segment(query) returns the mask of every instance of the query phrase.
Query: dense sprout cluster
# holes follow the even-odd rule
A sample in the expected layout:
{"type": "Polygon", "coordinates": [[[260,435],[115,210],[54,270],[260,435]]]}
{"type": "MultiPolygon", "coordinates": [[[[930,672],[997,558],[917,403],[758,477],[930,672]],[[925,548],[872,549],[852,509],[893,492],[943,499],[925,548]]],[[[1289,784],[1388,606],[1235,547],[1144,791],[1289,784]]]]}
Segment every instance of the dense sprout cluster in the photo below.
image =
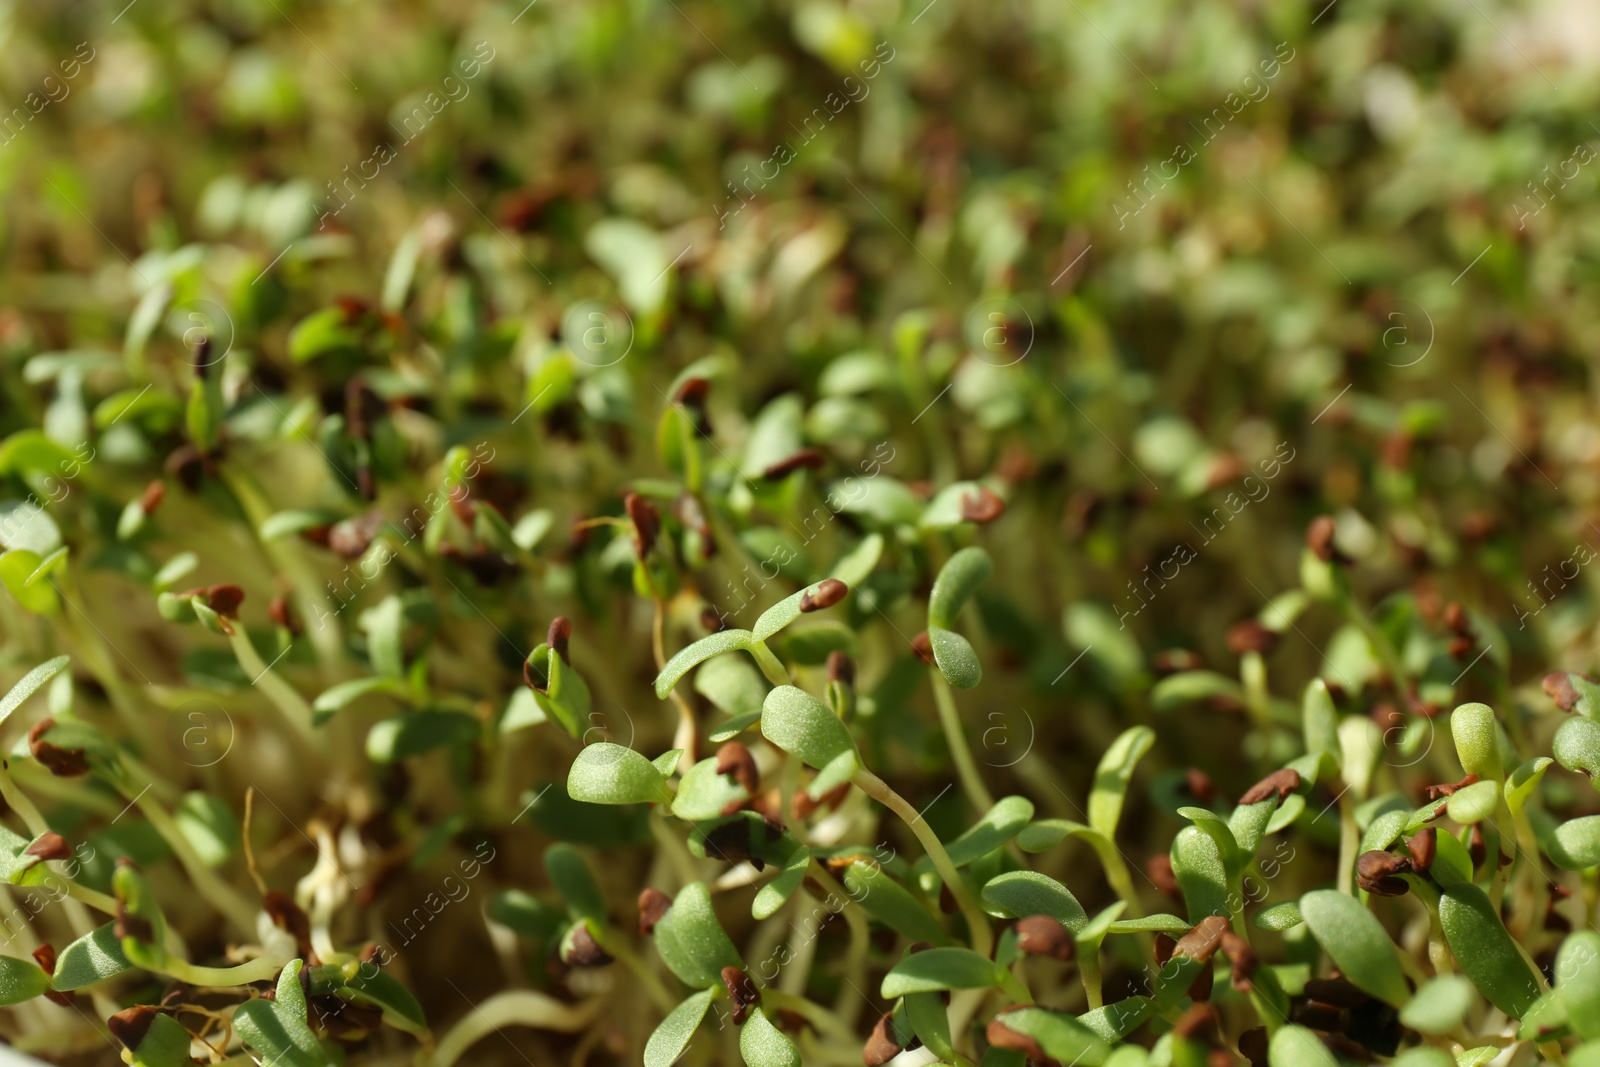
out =
{"type": "Polygon", "coordinates": [[[0,246],[0,1039],[57,1065],[357,1067],[550,1064],[1207,1067],[1600,1065],[1600,707],[1594,587],[1600,444],[1593,414],[1593,42],[1561,3],[1035,3],[633,0],[317,5],[276,0],[0,5],[0,185],[7,193],[0,246]]]}

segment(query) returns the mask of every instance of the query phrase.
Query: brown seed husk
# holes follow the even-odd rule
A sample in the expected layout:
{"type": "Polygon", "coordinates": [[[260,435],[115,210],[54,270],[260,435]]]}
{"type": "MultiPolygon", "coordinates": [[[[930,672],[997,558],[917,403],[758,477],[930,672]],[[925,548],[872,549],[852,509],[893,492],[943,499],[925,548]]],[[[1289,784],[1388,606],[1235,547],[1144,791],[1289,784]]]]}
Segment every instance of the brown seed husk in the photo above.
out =
{"type": "Polygon", "coordinates": [[[1047,915],[1034,915],[1019,919],[1016,925],[1016,948],[1026,955],[1041,956],[1065,962],[1074,959],[1076,952],[1075,939],[1070,931],[1059,921],[1047,915]]]}
{"type": "Polygon", "coordinates": [[[1302,781],[1298,772],[1291,768],[1283,768],[1268,775],[1246,792],[1239,800],[1240,805],[1254,804],[1275,796],[1280,802],[1299,789],[1302,781]]]}
{"type": "Polygon", "coordinates": [[[639,929],[641,936],[649,936],[657,924],[664,919],[672,903],[671,898],[661,891],[652,887],[646,887],[640,891],[637,901],[639,912],[639,929]]]}

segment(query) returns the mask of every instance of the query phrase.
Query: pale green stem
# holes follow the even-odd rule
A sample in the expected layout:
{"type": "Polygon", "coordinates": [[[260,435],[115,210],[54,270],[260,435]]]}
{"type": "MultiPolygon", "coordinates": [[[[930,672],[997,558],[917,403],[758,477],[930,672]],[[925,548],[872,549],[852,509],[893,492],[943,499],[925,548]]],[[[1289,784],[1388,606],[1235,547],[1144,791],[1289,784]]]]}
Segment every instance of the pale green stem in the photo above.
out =
{"type": "Polygon", "coordinates": [[[114,897],[71,881],[67,881],[68,891],[70,896],[97,910],[109,915],[115,915],[117,911],[117,903],[114,897]]]}
{"type": "Polygon", "coordinates": [[[781,783],[780,800],[781,812],[785,825],[793,826],[796,822],[793,811],[793,799],[800,790],[800,781],[803,764],[799,758],[785,753],[781,774],[781,783]]]}
{"type": "Polygon", "coordinates": [[[1101,946],[1096,942],[1091,953],[1085,953],[1080,950],[1077,960],[1080,977],[1085,993],[1088,1008],[1092,1010],[1103,1006],[1102,976],[1099,955],[1101,946]]]}
{"type": "Polygon", "coordinates": [[[1520,939],[1528,936],[1536,927],[1537,921],[1547,904],[1547,886],[1545,878],[1528,858],[1540,855],[1534,830],[1527,817],[1525,807],[1520,807],[1512,814],[1519,854],[1517,858],[1522,876],[1521,890],[1516,894],[1515,909],[1512,919],[1513,937],[1520,939]]]}
{"type": "Polygon", "coordinates": [[[64,779],[57,778],[34,761],[24,761],[11,768],[19,784],[45,796],[101,815],[109,819],[116,817],[123,806],[108,796],[96,791],[83,790],[64,779]]]}
{"type": "Polygon", "coordinates": [[[261,658],[241,623],[235,620],[233,624],[233,633],[229,638],[239,664],[253,685],[258,686],[281,711],[300,735],[309,741],[314,735],[312,710],[302,696],[271,670],[261,658]]]}
{"type": "Polygon", "coordinates": [[[1413,955],[1402,950],[1398,955],[1402,969],[1415,985],[1419,987],[1428,981],[1431,977],[1413,955]]]}
{"type": "Polygon", "coordinates": [[[221,467],[221,476],[245,514],[252,538],[268,562],[288,577],[295,592],[296,608],[308,625],[306,634],[324,664],[334,664],[342,658],[343,640],[337,612],[318,611],[326,605],[322,588],[298,545],[287,539],[270,543],[260,542],[259,531],[262,523],[273,511],[260,489],[243,469],[224,463],[221,467]],[[314,626],[308,624],[321,617],[322,624],[314,626]]]}
{"type": "Polygon", "coordinates": [[[854,782],[874,799],[888,807],[912,830],[941,878],[954,896],[969,926],[973,950],[988,958],[993,950],[993,936],[988,918],[976,901],[936,835],[917,811],[903,798],[871,771],[861,768],[854,775],[854,782]]]}
{"type": "Polygon", "coordinates": [[[198,856],[183,833],[163,807],[144,792],[130,798],[171,849],[194,885],[195,890],[228,919],[243,937],[253,939],[256,934],[256,909],[232,887],[221,880],[198,856]]]}
{"type": "MultiPolygon", "coordinates": [[[[994,990],[990,988],[956,990],[951,992],[947,1014],[949,1021],[953,1045],[960,1038],[967,1034],[972,1020],[977,1014],[984,1002],[994,990]]],[[[956,1052],[953,1062],[959,1067],[978,1067],[973,1061],[956,1052]]]]}
{"type": "Polygon", "coordinates": [[[763,641],[755,641],[749,648],[750,653],[768,681],[775,686],[786,686],[792,684],[790,677],[782,664],[763,641]]]}
{"type": "Polygon", "coordinates": [[[692,855],[688,853],[685,845],[669,830],[659,809],[652,808],[649,818],[651,831],[661,851],[667,856],[679,877],[682,885],[687,885],[698,880],[698,876],[694,868],[692,855]]]}
{"type": "Polygon", "coordinates": [[[1354,895],[1354,870],[1360,845],[1360,833],[1350,792],[1347,788],[1339,796],[1340,830],[1340,845],[1337,884],[1339,891],[1347,895],[1354,895]]]}
{"type": "Polygon", "coordinates": [[[840,909],[850,936],[845,963],[846,983],[840,989],[835,1001],[834,1012],[847,1026],[853,1026],[858,1019],[862,998],[859,990],[866,983],[866,973],[870,950],[870,929],[859,908],[848,906],[856,903],[822,865],[813,860],[810,866],[811,875],[830,897],[836,895],[847,903],[840,909]]]}
{"type": "Polygon", "coordinates": [[[1396,693],[1402,697],[1406,695],[1407,675],[1399,656],[1387,638],[1361,607],[1352,598],[1345,601],[1346,615],[1366,636],[1391,676],[1391,680],[1396,693]]]}
{"type": "Polygon", "coordinates": [[[784,992],[767,986],[761,992],[761,999],[764,1007],[790,1010],[803,1017],[820,1031],[850,1046],[860,1046],[862,1039],[833,1015],[830,1011],[802,996],[784,992]]]}
{"type": "Polygon", "coordinates": [[[195,965],[176,957],[169,956],[160,967],[151,969],[197,987],[230,988],[254,982],[275,979],[287,961],[269,957],[263,957],[232,967],[223,968],[195,965]]]}
{"type": "MultiPolygon", "coordinates": [[[[49,830],[48,824],[32,800],[15,785],[3,760],[0,760],[0,796],[10,808],[18,813],[35,838],[49,830]]],[[[63,902],[63,908],[74,931],[81,936],[90,932],[95,927],[81,903],[73,898],[76,885],[69,879],[62,878],[63,883],[67,886],[68,899],[63,902]]],[[[116,910],[113,903],[112,914],[116,910]]]]}
{"type": "Polygon", "coordinates": [[[1240,662],[1240,675],[1246,699],[1245,703],[1255,728],[1261,733],[1263,742],[1269,741],[1273,728],[1270,711],[1270,695],[1267,684],[1265,660],[1260,652],[1248,651],[1242,655],[1240,662]]]}
{"type": "Polygon", "coordinates": [[[937,670],[930,670],[932,686],[942,728],[960,779],[969,800],[980,814],[988,812],[994,805],[994,801],[983,782],[964,734],[958,711],[948,684],[937,670]]]}
{"type": "Polygon", "coordinates": [[[596,941],[608,954],[621,962],[635,977],[651,999],[664,1014],[671,1011],[676,1005],[676,1001],[657,977],[650,971],[628,943],[613,930],[601,928],[596,932],[596,941]]]}
{"type": "Polygon", "coordinates": [[[1108,837],[1091,838],[1091,844],[1101,861],[1110,887],[1127,906],[1124,917],[1135,918],[1143,916],[1142,907],[1125,860],[1119,848],[1108,837]]]}
{"type": "Polygon", "coordinates": [[[778,987],[782,992],[797,996],[802,995],[808,983],[817,948],[818,932],[820,924],[812,896],[802,887],[789,901],[798,920],[790,925],[801,939],[788,965],[784,967],[779,978],[778,987]]]}
{"type": "Polygon", "coordinates": [[[577,1005],[567,1004],[533,991],[514,990],[499,993],[478,1004],[444,1035],[430,1056],[425,1050],[418,1052],[417,1062],[428,1067],[451,1067],[472,1045],[506,1027],[516,1026],[570,1033],[582,1031],[591,1025],[606,1001],[600,997],[577,1005]]]}
{"type": "Polygon", "coordinates": [[[1014,1003],[1023,1004],[1032,1003],[1034,998],[1020,978],[1009,970],[1000,971],[999,981],[1001,990],[1013,999],[1014,1003]]]}

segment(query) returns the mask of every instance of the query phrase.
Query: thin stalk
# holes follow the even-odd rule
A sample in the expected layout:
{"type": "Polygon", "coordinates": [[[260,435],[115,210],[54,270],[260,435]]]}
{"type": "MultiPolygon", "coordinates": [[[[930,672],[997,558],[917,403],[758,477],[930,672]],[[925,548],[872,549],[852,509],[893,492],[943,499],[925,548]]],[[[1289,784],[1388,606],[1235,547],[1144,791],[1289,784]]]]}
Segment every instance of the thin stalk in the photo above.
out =
{"type": "Polygon", "coordinates": [[[817,950],[817,942],[820,924],[810,893],[802,888],[793,895],[789,902],[800,921],[792,923],[791,928],[802,938],[792,958],[781,973],[778,986],[782,992],[800,997],[807,986],[817,950]]]}
{"type": "Polygon", "coordinates": [[[1539,1042],[1536,1046],[1546,1062],[1556,1065],[1563,1065],[1567,1063],[1561,1046],[1555,1041],[1539,1042]]]}
{"type": "Polygon", "coordinates": [[[1337,876],[1337,886],[1340,892],[1349,895],[1354,895],[1354,870],[1360,845],[1360,832],[1356,819],[1354,803],[1347,788],[1339,795],[1340,838],[1339,866],[1337,876]]]}
{"type": "Polygon", "coordinates": [[[253,685],[257,685],[280,710],[302,738],[309,742],[314,737],[313,714],[311,708],[301,695],[271,670],[270,666],[263,661],[241,623],[235,620],[229,640],[240,665],[253,685]]]}
{"type": "Polygon", "coordinates": [[[1099,956],[1099,945],[1095,944],[1093,954],[1080,953],[1077,960],[1081,983],[1084,989],[1088,1008],[1092,1010],[1103,1006],[1102,975],[1099,956]]]}
{"type": "Polygon", "coordinates": [[[1125,914],[1128,918],[1142,917],[1143,911],[1126,862],[1116,843],[1108,838],[1092,838],[1091,844],[1100,860],[1110,886],[1120,899],[1128,905],[1125,914]]]}
{"type": "MultiPolygon", "coordinates": [[[[9,807],[18,813],[33,836],[37,837],[49,830],[48,824],[36,806],[12,781],[4,762],[0,760],[0,796],[9,807]]],[[[92,931],[95,925],[81,903],[73,897],[74,883],[69,879],[62,878],[69,898],[61,902],[69,922],[76,934],[81,936],[92,931]]],[[[110,913],[115,914],[115,901],[110,913]]],[[[52,871],[58,878],[60,873],[52,871]]]]}
{"type": "MultiPolygon", "coordinates": [[[[986,988],[958,990],[951,993],[948,1014],[952,1045],[967,1034],[972,1020],[993,990],[986,988]]],[[[954,1061],[957,1067],[976,1067],[973,1061],[956,1052],[954,1061]]]]}
{"type": "Polygon", "coordinates": [[[610,955],[621,962],[633,974],[650,998],[663,1013],[670,1012],[677,1003],[654,973],[650,971],[628,943],[613,930],[601,929],[596,937],[597,943],[610,955]]]}
{"type": "Polygon", "coordinates": [[[797,821],[794,816],[793,807],[793,798],[799,792],[801,775],[803,764],[797,757],[785,753],[781,773],[781,787],[780,798],[781,814],[785,825],[793,826],[797,821]]]}
{"type": "Polygon", "coordinates": [[[1527,816],[1525,807],[1520,807],[1513,815],[1518,854],[1517,859],[1521,884],[1516,896],[1514,913],[1511,920],[1514,938],[1526,937],[1536,928],[1538,916],[1542,914],[1547,904],[1547,883],[1541,872],[1527,858],[1539,855],[1536,836],[1527,816]]]}
{"type": "Polygon", "coordinates": [[[1351,597],[1345,600],[1346,615],[1366,636],[1391,676],[1392,684],[1397,695],[1405,697],[1407,677],[1402,661],[1386,636],[1351,597]]]}
{"type": "Polygon", "coordinates": [[[446,1033],[430,1056],[422,1052],[418,1059],[430,1067],[451,1067],[473,1044],[505,1027],[516,1026],[570,1033],[586,1029],[599,1014],[604,1004],[603,998],[596,998],[578,1005],[569,1005],[534,991],[517,990],[498,993],[479,1004],[446,1033]]]}
{"type": "Polygon", "coordinates": [[[109,895],[69,880],[66,882],[69,896],[103,913],[114,916],[117,911],[117,901],[109,895]]]}
{"type": "Polygon", "coordinates": [[[269,543],[261,542],[259,532],[262,523],[274,510],[255,481],[244,468],[225,462],[220,467],[221,477],[244,512],[252,540],[268,564],[287,576],[294,591],[298,609],[303,619],[326,617],[332,625],[308,628],[308,637],[322,663],[329,665],[337,663],[343,655],[343,637],[336,613],[316,614],[325,601],[320,585],[300,546],[290,539],[269,543]]]}
{"type": "Polygon", "coordinates": [[[1245,695],[1245,703],[1254,727],[1261,733],[1264,742],[1270,739],[1273,727],[1270,711],[1270,693],[1268,688],[1265,661],[1261,653],[1247,650],[1242,656],[1240,662],[1240,676],[1245,695]]]}
{"type": "Polygon", "coordinates": [[[226,989],[253,982],[276,979],[286,962],[272,957],[261,957],[233,967],[219,968],[192,964],[180,958],[169,956],[159,968],[150,968],[193,986],[226,989]]]}
{"type": "Polygon", "coordinates": [[[652,808],[649,817],[651,831],[662,853],[667,856],[679,878],[682,886],[698,880],[698,876],[694,868],[692,855],[688,853],[685,845],[667,828],[664,818],[658,809],[652,808]]]}
{"type": "MultiPolygon", "coordinates": [[[[672,747],[681,748],[692,761],[698,758],[697,731],[692,707],[675,687],[669,695],[679,710],[679,722],[672,747]]],[[[658,673],[665,666],[666,660],[664,649],[665,603],[658,596],[654,601],[654,612],[652,626],[652,649],[658,673]]]]}
{"type": "Polygon", "coordinates": [[[775,686],[785,686],[793,683],[782,664],[763,641],[756,641],[749,648],[750,653],[768,681],[775,686]]]}
{"type": "Polygon", "coordinates": [[[846,924],[850,938],[845,960],[845,974],[846,982],[837,995],[833,1011],[846,1025],[853,1027],[859,1017],[860,1006],[864,1002],[859,991],[866,981],[866,973],[870,950],[870,929],[859,908],[848,905],[856,903],[824,867],[813,859],[810,866],[811,875],[831,898],[835,895],[848,902],[840,911],[846,924]]]}
{"type": "Polygon", "coordinates": [[[71,784],[70,780],[57,778],[33,760],[16,763],[10,770],[18,784],[51,799],[74,805],[109,819],[116,817],[123,807],[108,796],[94,791],[84,790],[71,784]]]}
{"type": "Polygon", "coordinates": [[[964,734],[958,711],[948,684],[938,670],[929,670],[935,701],[944,735],[964,790],[970,802],[980,814],[989,811],[994,805],[994,799],[985,787],[964,734]]]}
{"type": "Polygon", "coordinates": [[[1009,970],[1005,970],[1000,972],[999,981],[1001,990],[1013,999],[1014,1003],[1023,1004],[1033,1003],[1034,998],[1020,978],[1009,970]]]}
{"type": "Polygon", "coordinates": [[[235,889],[224,882],[195,853],[188,840],[163,807],[145,793],[140,793],[130,799],[169,846],[193,882],[195,890],[225,916],[245,938],[254,938],[256,934],[256,910],[235,889]]]}
{"type": "Polygon", "coordinates": [[[859,1047],[861,1038],[834,1016],[832,1012],[802,996],[784,992],[767,986],[760,992],[763,1006],[794,1011],[818,1029],[833,1038],[852,1047],[859,1047]]]}
{"type": "Polygon", "coordinates": [[[853,780],[864,792],[893,811],[913,832],[940,876],[955,898],[969,927],[973,950],[984,956],[990,956],[993,948],[993,936],[988,917],[980,907],[937,836],[909,803],[871,771],[863,768],[856,772],[853,780]]]}

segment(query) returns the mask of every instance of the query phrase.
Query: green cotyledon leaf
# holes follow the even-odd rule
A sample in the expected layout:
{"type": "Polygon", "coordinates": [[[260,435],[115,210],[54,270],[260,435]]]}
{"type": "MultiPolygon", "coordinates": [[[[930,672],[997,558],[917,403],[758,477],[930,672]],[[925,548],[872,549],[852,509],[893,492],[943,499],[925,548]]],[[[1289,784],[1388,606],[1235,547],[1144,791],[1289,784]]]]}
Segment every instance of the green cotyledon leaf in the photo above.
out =
{"type": "Polygon", "coordinates": [[[1456,708],[1450,718],[1450,729],[1461,765],[1468,774],[1476,774],[1482,779],[1499,781],[1505,777],[1499,740],[1497,719],[1492,709],[1481,703],[1466,703],[1456,708]]]}
{"type": "Polygon", "coordinates": [[[1174,874],[1185,902],[1189,919],[1194,923],[1211,914],[1230,914],[1230,894],[1225,857],[1214,839],[1198,826],[1187,826],[1175,836],[1170,853],[1174,874]]]}
{"type": "Polygon", "coordinates": [[[974,989],[997,985],[1002,972],[995,962],[967,948],[955,947],[936,947],[909,955],[888,972],[883,981],[880,993],[885,998],[899,997],[908,993],[958,989],[974,989]]]}
{"type": "Polygon", "coordinates": [[[951,1039],[949,1013],[945,999],[948,994],[940,992],[914,992],[905,994],[900,1002],[903,1007],[905,1017],[913,1033],[922,1043],[925,1048],[945,1061],[955,1061],[957,1056],[951,1039]]]}
{"type": "Polygon", "coordinates": [[[757,620],[751,632],[753,641],[766,641],[805,613],[815,611],[839,602],[848,591],[844,583],[834,578],[829,578],[805,588],[769,607],[757,620]]]}
{"type": "Polygon", "coordinates": [[[930,626],[927,632],[937,669],[950,685],[959,689],[969,689],[975,687],[982,679],[982,668],[974,649],[965,637],[953,631],[936,626],[930,626]]]}
{"type": "Polygon", "coordinates": [[[331,992],[346,1000],[380,1009],[385,1023],[409,1033],[421,1035],[427,1031],[426,1021],[419,1003],[407,987],[392,975],[378,968],[377,963],[352,960],[341,965],[328,965],[311,969],[310,984],[313,992],[331,992]]]}
{"type": "Polygon", "coordinates": [[[1154,744],[1155,732],[1147,726],[1135,726],[1125,731],[1114,740],[1102,757],[1097,767],[1087,806],[1088,823],[1108,839],[1114,840],[1131,778],[1138,763],[1154,744]]]}
{"type": "Polygon", "coordinates": [[[1300,900],[1300,911],[1312,934],[1349,981],[1364,991],[1398,1008],[1405,1004],[1410,995],[1401,967],[1397,949],[1375,916],[1354,897],[1330,888],[1306,893],[1300,900]]]}
{"type": "Polygon", "coordinates": [[[1003,918],[1020,918],[1040,914],[1051,916],[1076,933],[1083,929],[1088,920],[1087,915],[1079,901],[1062,883],[1038,872],[1021,870],[1003,873],[989,880],[982,888],[981,896],[988,912],[1003,918]]]}
{"type": "Polygon", "coordinates": [[[761,718],[761,732],[770,742],[815,769],[822,769],[835,759],[856,749],[848,727],[821,701],[795,686],[775,687],[765,698],[761,718]]]}
{"type": "Polygon", "coordinates": [[[149,1005],[141,1005],[111,1016],[110,1028],[127,1050],[123,1055],[133,1067],[189,1067],[194,1062],[189,1056],[191,1036],[186,1028],[170,1016],[149,1005]]]}
{"type": "Polygon", "coordinates": [[[1548,827],[1539,837],[1541,848],[1556,865],[1566,870],[1586,870],[1600,865],[1600,815],[1581,816],[1550,826],[1548,814],[1542,813],[1534,825],[1548,827]]]}
{"type": "Polygon", "coordinates": [[[0,700],[0,723],[4,722],[6,718],[30,696],[41,688],[70,663],[70,656],[58,656],[39,665],[27,672],[0,700]]]}
{"type": "Polygon", "coordinates": [[[1470,980],[1462,975],[1447,974],[1437,976],[1420,986],[1401,1010],[1400,1017],[1402,1024],[1421,1033],[1441,1036],[1451,1034],[1463,1023],[1477,999],[1477,994],[1470,980]]]}
{"type": "Polygon", "coordinates": [[[157,970],[166,962],[165,938],[166,921],[149,881],[131,861],[123,860],[118,862],[113,874],[112,887],[119,906],[118,924],[124,931],[121,941],[124,956],[136,965],[157,970]]]}
{"type": "Polygon", "coordinates": [[[1298,1025],[1290,1025],[1282,1027],[1272,1034],[1269,1045],[1269,1067],[1339,1067],[1339,1062],[1323,1043],[1314,1031],[1298,1025]]]}
{"type": "Polygon", "coordinates": [[[543,859],[547,876],[565,901],[569,914],[576,918],[591,919],[601,923],[606,921],[605,898],[588,864],[575,846],[565,843],[556,843],[546,848],[543,859]]]}
{"type": "Polygon", "coordinates": [[[569,796],[574,800],[599,804],[670,803],[674,797],[667,783],[667,776],[651,761],[631,749],[609,742],[597,742],[583,747],[570,768],[567,785],[569,796]]]}
{"type": "Polygon", "coordinates": [[[21,1003],[41,995],[52,988],[50,977],[33,961],[0,954],[0,1007],[21,1003]]]}
{"type": "Polygon", "coordinates": [[[934,916],[918,898],[872,860],[862,860],[851,864],[844,869],[841,879],[848,893],[873,918],[913,941],[925,941],[935,945],[948,945],[951,939],[934,916]]]}
{"type": "Polygon", "coordinates": [[[1212,671],[1192,670],[1169,675],[1154,685],[1151,694],[1152,705],[1159,711],[1168,711],[1194,703],[1220,698],[1243,704],[1243,691],[1237,681],[1212,671]]]}
{"type": "Polygon", "coordinates": [[[1002,798],[971,827],[945,846],[950,859],[956,867],[964,867],[1002,847],[1028,825],[1034,813],[1034,804],[1022,796],[1008,796],[1002,798]]]}
{"type": "Polygon", "coordinates": [[[748,1067],[801,1067],[801,1059],[798,1050],[788,1036],[771,1023],[760,1006],[754,1006],[740,1029],[739,1040],[741,1056],[748,1067]]]}
{"type": "Polygon", "coordinates": [[[693,689],[728,716],[759,715],[766,695],[771,688],[747,657],[717,656],[705,662],[696,674],[693,689]]]}
{"type": "Polygon", "coordinates": [[[1536,977],[1504,926],[1485,892],[1473,883],[1463,882],[1445,888],[1438,905],[1439,921],[1447,942],[1461,970],[1487,999],[1508,1016],[1520,1020],[1540,996],[1536,977]]]}
{"type": "Polygon", "coordinates": [[[1077,1019],[1036,1006],[1030,1005],[1008,1009],[997,1015],[987,1031],[991,1044],[1021,1050],[1041,1049],[1050,1059],[1063,1064],[1100,1064],[1111,1052],[1110,1046],[1102,1037],[1077,1019]]]}
{"type": "Polygon", "coordinates": [[[302,961],[294,960],[284,967],[277,982],[275,1000],[253,999],[240,1006],[233,1016],[235,1029],[248,1048],[276,1067],[329,1067],[330,1060],[309,1025],[306,998],[299,979],[302,961]]]}
{"type": "Polygon", "coordinates": [[[1318,758],[1322,765],[1319,770],[1336,774],[1340,766],[1341,749],[1338,730],[1339,718],[1326,684],[1321,678],[1315,678],[1307,685],[1302,702],[1302,728],[1308,753],[1318,758]]]}
{"type": "Polygon", "coordinates": [[[1581,774],[1592,780],[1600,770],[1600,723],[1591,718],[1572,718],[1564,722],[1556,732],[1552,744],[1552,754],[1562,767],[1581,774]]]}
{"type": "Polygon", "coordinates": [[[730,629],[714,633],[698,640],[681,650],[667,661],[658,674],[653,683],[657,697],[664,700],[686,673],[699,664],[721,653],[750,648],[755,644],[755,638],[749,630],[730,629]]]}
{"type": "Polygon", "coordinates": [[[658,954],[678,978],[689,986],[705,989],[719,984],[722,969],[729,966],[743,968],[743,962],[723,928],[712,907],[710,891],[704,883],[694,882],[680,890],[666,914],[655,926],[652,935],[658,954]]]}
{"type": "Polygon", "coordinates": [[[1555,988],[1564,1005],[1567,1017],[1574,1032],[1586,1040],[1600,1040],[1600,934],[1586,930],[1572,933],[1566,938],[1558,952],[1553,969],[1555,988]]]}
{"type": "Polygon", "coordinates": [[[976,590],[993,573],[993,561],[984,549],[977,547],[966,547],[953,554],[938,573],[929,598],[928,621],[930,627],[952,628],[966,604],[976,590]]]}
{"type": "Polygon", "coordinates": [[[730,775],[719,773],[717,758],[707,758],[697,762],[681,776],[671,807],[673,814],[688,821],[700,821],[724,817],[732,807],[736,807],[750,799],[748,791],[730,775]]]}
{"type": "Polygon", "coordinates": [[[811,854],[807,848],[797,844],[786,859],[778,876],[761,887],[752,903],[752,916],[757,919],[765,919],[776,913],[802,883],[810,864],[811,854]]]}
{"type": "Polygon", "coordinates": [[[56,991],[67,992],[83,988],[121,973],[133,967],[123,952],[120,938],[115,934],[115,922],[108,922],[69,944],[58,956],[51,984],[56,991]]]}
{"type": "Polygon", "coordinates": [[[1484,821],[1492,816],[1499,804],[1501,793],[1499,782],[1491,779],[1474,783],[1458,790],[1449,797],[1447,804],[1447,813],[1449,818],[1464,825],[1468,825],[1484,821]]]}
{"type": "Polygon", "coordinates": [[[670,1067],[680,1059],[703,1020],[717,989],[708,987],[690,995],[672,1010],[656,1028],[647,1042],[643,1055],[643,1067],[670,1067]]]}

